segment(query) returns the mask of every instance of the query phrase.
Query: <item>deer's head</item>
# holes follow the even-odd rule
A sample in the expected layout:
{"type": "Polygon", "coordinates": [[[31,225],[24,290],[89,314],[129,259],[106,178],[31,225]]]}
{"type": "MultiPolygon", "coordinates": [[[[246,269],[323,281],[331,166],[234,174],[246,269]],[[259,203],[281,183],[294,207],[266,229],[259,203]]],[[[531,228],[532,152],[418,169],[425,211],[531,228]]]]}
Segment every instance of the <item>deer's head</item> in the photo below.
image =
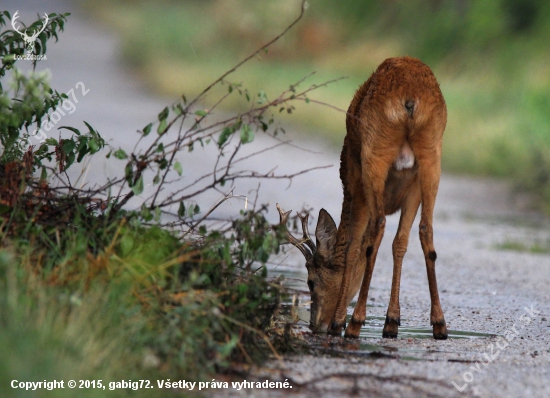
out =
{"type": "Polygon", "coordinates": [[[16,25],[16,21],[18,17],[18,11],[16,11],[12,18],[11,22],[13,29],[19,33],[23,38],[26,44],[26,48],[29,53],[33,53],[35,45],[36,40],[38,37],[44,30],[48,24],[49,18],[47,14],[45,14],[44,19],[43,27],[39,30],[35,30],[31,36],[27,35],[26,30],[24,32],[20,31],[16,25]]]}
{"type": "MultiPolygon", "coordinates": [[[[303,235],[301,239],[296,238],[286,230],[287,243],[291,243],[300,250],[306,260],[306,266],[308,273],[308,278],[307,282],[311,296],[311,308],[310,329],[314,332],[325,332],[329,329],[337,304],[343,272],[342,267],[334,267],[333,260],[336,244],[337,228],[335,222],[326,210],[320,209],[318,221],[315,232],[316,243],[309,237],[308,224],[309,213],[304,216],[297,212],[302,225],[303,235]]],[[[277,204],[281,224],[286,226],[291,211],[284,212],[277,204]]]]}

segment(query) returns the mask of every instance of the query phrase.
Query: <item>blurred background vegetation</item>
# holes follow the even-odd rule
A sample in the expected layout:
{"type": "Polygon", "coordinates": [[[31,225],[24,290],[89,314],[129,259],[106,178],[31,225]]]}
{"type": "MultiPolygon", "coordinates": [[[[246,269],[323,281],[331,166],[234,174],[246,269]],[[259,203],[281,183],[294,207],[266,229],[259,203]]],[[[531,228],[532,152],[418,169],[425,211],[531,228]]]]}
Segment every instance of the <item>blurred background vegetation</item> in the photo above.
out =
{"type": "MultiPolygon", "coordinates": [[[[305,17],[295,28],[267,52],[230,77],[231,82],[243,82],[251,93],[264,90],[268,98],[276,96],[294,82],[314,71],[315,75],[305,80],[304,87],[343,76],[348,78],[316,91],[312,98],[345,110],[357,88],[386,57],[407,55],[420,58],[435,71],[448,105],[449,117],[444,144],[444,169],[449,172],[514,178],[518,183],[518,189],[533,191],[544,209],[550,210],[550,95],[550,54],[547,50],[550,27],[550,3],[542,0],[436,0],[348,1],[309,0],[305,17]]],[[[218,76],[254,50],[282,31],[299,12],[300,0],[257,1],[253,0],[189,0],[183,1],[103,0],[86,3],[88,8],[122,35],[125,60],[153,90],[170,95],[192,97],[218,76]]],[[[291,120],[313,134],[323,134],[340,147],[345,132],[344,113],[328,107],[303,103],[291,120]]],[[[232,111],[248,106],[236,99],[227,103],[232,111]]],[[[214,92],[210,98],[220,98],[214,92]]]]}

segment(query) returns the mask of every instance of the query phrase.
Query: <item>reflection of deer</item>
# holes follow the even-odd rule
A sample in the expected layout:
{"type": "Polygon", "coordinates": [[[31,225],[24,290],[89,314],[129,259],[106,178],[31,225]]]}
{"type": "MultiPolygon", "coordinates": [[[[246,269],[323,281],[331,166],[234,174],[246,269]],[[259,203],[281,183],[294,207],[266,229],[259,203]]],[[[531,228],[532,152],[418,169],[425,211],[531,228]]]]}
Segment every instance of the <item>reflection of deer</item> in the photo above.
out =
{"type": "MultiPolygon", "coordinates": [[[[434,248],[432,223],[434,206],[439,183],[442,139],[447,117],[445,102],[436,80],[430,68],[415,58],[388,58],[357,91],[347,113],[346,125],[347,131],[341,156],[340,174],[344,191],[341,221],[338,229],[331,217],[323,208],[320,212],[316,232],[316,245],[311,239],[307,230],[307,218],[302,220],[304,237],[300,240],[287,233],[288,241],[300,249],[307,261],[308,283],[312,299],[310,329],[339,335],[344,325],[347,307],[360,288],[358,300],[345,336],[357,337],[366,318],[366,300],[378,250],[385,228],[385,216],[401,210],[399,226],[393,245],[394,267],[390,301],[382,337],[396,337],[400,323],[399,291],[402,262],[407,248],[410,230],[420,204],[422,203],[419,233],[426,264],[431,300],[431,321],[434,339],[447,339],[447,329],[439,299],[435,271],[436,252],[434,248]]],[[[289,212],[284,213],[278,206],[282,225],[286,223],[289,212]]]]}
{"type": "Polygon", "coordinates": [[[35,31],[30,37],[26,33],[26,29],[23,33],[16,27],[15,23],[18,17],[18,11],[16,11],[11,20],[12,26],[14,30],[21,34],[26,44],[26,48],[28,53],[34,53],[35,43],[36,39],[37,39],[39,34],[43,32],[47,25],[49,20],[47,13],[44,17],[44,22],[42,27],[39,31],[35,31]]]}

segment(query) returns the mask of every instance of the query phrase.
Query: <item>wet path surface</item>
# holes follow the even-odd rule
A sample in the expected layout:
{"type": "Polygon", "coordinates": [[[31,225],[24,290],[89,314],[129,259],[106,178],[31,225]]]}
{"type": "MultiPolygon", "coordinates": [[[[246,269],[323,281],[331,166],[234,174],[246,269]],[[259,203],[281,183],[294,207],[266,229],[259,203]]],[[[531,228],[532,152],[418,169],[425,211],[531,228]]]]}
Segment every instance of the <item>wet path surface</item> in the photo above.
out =
{"type": "MultiPolygon", "coordinates": [[[[418,237],[418,219],[413,227],[408,251],[404,260],[401,289],[402,326],[397,340],[381,339],[381,330],[390,294],[392,265],[391,242],[397,228],[398,216],[389,216],[369,295],[368,322],[359,340],[302,334],[303,338],[316,348],[316,355],[287,356],[281,361],[272,361],[252,372],[250,379],[290,380],[293,390],[263,390],[219,391],[212,395],[241,396],[282,396],[319,397],[362,396],[433,397],[468,396],[493,397],[550,397],[550,256],[543,251],[550,246],[550,221],[542,216],[520,210],[517,202],[510,199],[510,187],[504,183],[443,175],[435,211],[434,236],[438,256],[437,275],[442,305],[449,329],[456,332],[446,341],[433,341],[429,324],[430,305],[426,273],[418,237]],[[510,251],[505,248],[521,248],[544,252],[510,251]]],[[[67,92],[81,81],[90,92],[80,98],[74,113],[63,119],[63,124],[83,128],[82,120],[88,121],[113,145],[132,150],[137,131],[151,121],[173,99],[161,99],[146,93],[137,77],[121,66],[118,42],[106,27],[98,26],[70,3],[58,0],[37,2],[9,0],[2,5],[12,13],[19,8],[22,21],[30,22],[37,13],[70,11],[74,13],[58,43],[49,45],[48,60],[38,66],[52,70],[54,88],[67,92]]],[[[270,222],[278,221],[274,206],[277,201],[286,209],[299,210],[304,204],[328,210],[338,222],[342,196],[337,167],[339,154],[321,143],[296,139],[295,143],[312,151],[306,153],[295,148],[285,147],[265,155],[250,166],[265,170],[277,166],[280,172],[296,171],[307,167],[330,164],[335,167],[296,178],[289,188],[287,181],[262,183],[259,202],[270,204],[270,222]]],[[[299,290],[306,291],[303,262],[296,250],[289,250],[270,263],[271,275],[285,274],[299,290]]],[[[203,152],[181,159],[185,178],[193,178],[209,168],[208,157],[203,152]]],[[[120,167],[99,159],[87,171],[87,182],[92,184],[120,172],[120,167]]],[[[237,184],[235,194],[251,195],[258,182],[237,184]]],[[[227,203],[221,211],[225,214],[237,214],[244,204],[236,201],[227,203]]],[[[260,136],[250,151],[267,144],[260,136]]],[[[310,316],[304,306],[301,317],[306,324],[310,316]]],[[[217,194],[203,199],[212,203],[219,198],[217,194]]]]}
{"type": "MultiPolygon", "coordinates": [[[[429,324],[430,305],[426,273],[418,237],[418,218],[413,229],[407,254],[404,260],[400,299],[402,320],[398,339],[382,339],[381,335],[390,293],[392,267],[391,244],[399,219],[394,215],[388,219],[385,237],[380,250],[370,290],[367,324],[363,327],[360,339],[354,340],[307,333],[308,312],[304,308],[300,314],[305,340],[315,347],[319,355],[285,359],[283,364],[274,361],[269,369],[258,369],[258,376],[276,375],[293,380],[299,388],[295,396],[342,396],[355,394],[373,396],[427,396],[432,397],[465,396],[495,397],[550,396],[550,316],[550,258],[548,254],[504,250],[513,242],[519,243],[515,247],[533,247],[534,243],[547,244],[550,237],[550,226],[547,218],[518,209],[517,200],[512,200],[510,187],[504,183],[487,180],[474,180],[443,175],[436,210],[434,237],[438,258],[437,270],[441,301],[450,332],[448,341],[434,341],[429,324]]],[[[297,290],[308,291],[305,282],[305,268],[283,269],[281,265],[271,272],[288,274],[297,290]]],[[[294,261],[302,265],[302,259],[294,253],[284,264],[294,261]]]]}

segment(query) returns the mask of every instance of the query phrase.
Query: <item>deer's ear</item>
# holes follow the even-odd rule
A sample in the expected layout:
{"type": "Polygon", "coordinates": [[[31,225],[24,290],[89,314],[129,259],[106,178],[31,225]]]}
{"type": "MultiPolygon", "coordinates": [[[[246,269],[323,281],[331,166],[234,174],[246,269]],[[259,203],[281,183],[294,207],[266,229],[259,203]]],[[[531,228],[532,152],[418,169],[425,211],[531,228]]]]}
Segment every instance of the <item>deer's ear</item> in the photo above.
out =
{"type": "Polygon", "coordinates": [[[335,222],[327,211],[322,208],[319,213],[319,216],[315,234],[317,243],[317,252],[326,260],[330,259],[333,255],[336,242],[337,228],[335,222]]]}

